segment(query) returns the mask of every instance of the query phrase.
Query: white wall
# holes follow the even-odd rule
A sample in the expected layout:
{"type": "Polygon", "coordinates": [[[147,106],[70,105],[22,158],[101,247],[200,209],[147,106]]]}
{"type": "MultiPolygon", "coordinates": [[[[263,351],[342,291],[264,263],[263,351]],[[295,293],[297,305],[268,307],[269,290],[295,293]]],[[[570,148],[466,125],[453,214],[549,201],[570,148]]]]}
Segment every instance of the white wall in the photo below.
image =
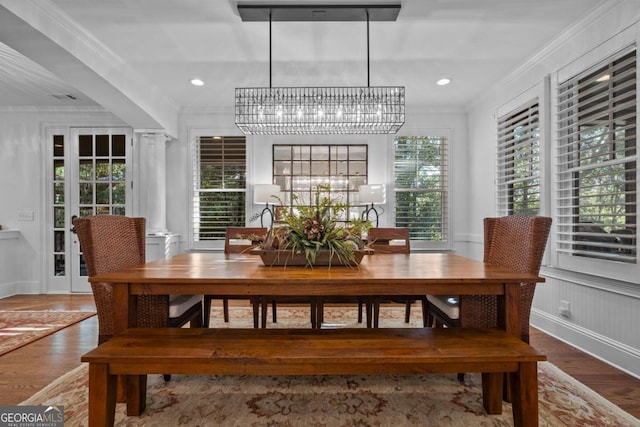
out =
{"type": "MultiPolygon", "coordinates": [[[[640,378],[640,336],[636,327],[640,322],[640,281],[629,283],[565,271],[548,265],[541,270],[547,281],[537,287],[532,316],[532,324],[640,378]],[[561,300],[570,302],[571,314],[569,318],[559,316],[558,308],[561,300]]],[[[598,9],[587,19],[573,28],[503,81],[499,82],[475,101],[468,111],[470,170],[469,192],[471,196],[469,208],[471,214],[468,231],[471,237],[482,233],[482,217],[495,214],[496,204],[494,178],[496,150],[496,111],[535,86],[544,85],[545,79],[553,80],[557,71],[604,44],[620,32],[638,32],[637,24],[640,18],[640,1],[619,1],[615,7],[598,9]]],[[[547,179],[543,186],[543,214],[553,216],[551,201],[552,184],[547,179]]],[[[545,166],[550,169],[554,143],[552,135],[543,142],[547,154],[545,166]]],[[[471,241],[461,253],[480,254],[481,243],[471,241]]],[[[546,256],[546,264],[553,262],[553,256],[546,256]]],[[[543,104],[547,113],[551,112],[550,108],[543,104]]],[[[553,237],[549,245],[553,251],[553,237]]],[[[544,100],[550,102],[548,95],[544,100]]]]}

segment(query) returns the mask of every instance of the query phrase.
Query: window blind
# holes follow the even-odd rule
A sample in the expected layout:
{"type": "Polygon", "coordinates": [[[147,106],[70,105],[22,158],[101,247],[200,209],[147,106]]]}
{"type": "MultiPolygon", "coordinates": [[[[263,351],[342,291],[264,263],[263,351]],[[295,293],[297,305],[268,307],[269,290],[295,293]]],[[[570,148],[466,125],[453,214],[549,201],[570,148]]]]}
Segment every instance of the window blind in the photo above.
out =
{"type": "Polygon", "coordinates": [[[557,233],[558,251],[563,254],[637,264],[637,204],[636,107],[637,103],[636,86],[636,50],[634,46],[560,84],[558,88],[558,113],[557,121],[558,135],[557,158],[558,171],[557,214],[557,233]]]}
{"type": "Polygon", "coordinates": [[[246,146],[245,137],[217,137],[203,136],[196,138],[193,156],[193,242],[212,240],[224,240],[226,227],[245,227],[246,185],[246,146]]]}
{"type": "Polygon", "coordinates": [[[540,211],[540,133],[539,104],[537,98],[523,106],[499,118],[497,125],[497,207],[499,215],[537,215],[540,211]]]}
{"type": "Polygon", "coordinates": [[[395,209],[395,227],[409,227],[411,240],[423,240],[437,242],[446,242],[448,238],[448,148],[447,137],[408,137],[395,137],[394,143],[395,209]]]}

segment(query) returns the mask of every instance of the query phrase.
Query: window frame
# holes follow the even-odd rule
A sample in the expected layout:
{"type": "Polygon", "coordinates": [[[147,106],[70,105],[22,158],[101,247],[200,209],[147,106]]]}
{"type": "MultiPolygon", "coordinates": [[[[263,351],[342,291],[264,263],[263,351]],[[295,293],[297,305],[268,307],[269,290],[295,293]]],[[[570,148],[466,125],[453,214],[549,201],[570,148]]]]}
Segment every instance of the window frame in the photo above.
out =
{"type": "MultiPolygon", "coordinates": [[[[554,160],[554,194],[558,195],[563,189],[561,181],[561,172],[562,159],[559,151],[561,147],[560,134],[560,103],[558,99],[558,88],[572,78],[586,75],[607,64],[629,53],[632,49],[636,49],[636,73],[635,90],[638,94],[638,55],[637,48],[638,44],[637,35],[629,28],[560,70],[552,76],[554,89],[553,108],[556,116],[552,124],[556,136],[554,146],[555,155],[554,160]]],[[[573,256],[560,250],[560,244],[561,238],[559,230],[562,212],[559,198],[555,197],[553,201],[554,205],[554,223],[553,243],[554,253],[553,262],[554,266],[564,269],[633,283],[640,283],[640,260],[638,260],[638,243],[636,237],[636,263],[625,263],[612,260],[578,256],[573,256]]],[[[638,99],[636,94],[636,110],[635,125],[637,131],[639,122],[638,113],[638,99]]],[[[635,157],[636,167],[636,187],[638,182],[637,153],[635,157]]],[[[638,138],[636,133],[636,151],[638,138]]]]}
{"type": "MultiPolygon", "coordinates": [[[[502,114],[498,114],[497,122],[496,181],[496,208],[499,216],[524,214],[535,215],[541,215],[543,204],[543,146],[544,136],[542,115],[544,111],[541,98],[537,96],[502,114]],[[513,206],[513,185],[519,182],[529,182],[537,178],[537,185],[538,205],[537,209],[524,211],[516,210],[513,206]],[[529,151],[529,157],[526,165],[528,172],[519,175],[516,169],[516,151],[519,147],[529,151]],[[526,137],[520,141],[515,134],[517,128],[514,124],[527,122],[526,137]],[[535,122],[531,119],[535,114],[535,122]],[[535,128],[530,127],[535,123],[535,128]],[[535,132],[537,136],[531,135],[535,132]]],[[[532,188],[536,184],[528,186],[532,188]]]]}
{"type": "Polygon", "coordinates": [[[195,160],[197,154],[199,138],[206,137],[222,136],[227,138],[234,137],[245,137],[245,188],[237,191],[245,193],[244,208],[245,212],[244,219],[244,223],[240,226],[246,226],[251,206],[251,194],[248,190],[250,179],[249,175],[251,170],[250,161],[251,144],[250,139],[241,134],[238,134],[237,129],[228,131],[207,129],[191,129],[189,139],[188,176],[189,194],[188,203],[189,208],[188,219],[188,235],[189,249],[194,250],[224,250],[224,235],[220,239],[202,240],[196,240],[194,228],[195,226],[195,193],[194,180],[196,179],[195,160]]]}
{"type": "Polygon", "coordinates": [[[393,136],[390,140],[390,179],[391,185],[387,186],[387,198],[390,216],[392,219],[392,226],[397,226],[396,209],[397,200],[396,175],[395,167],[396,163],[396,157],[395,142],[397,138],[443,138],[446,142],[446,171],[444,176],[446,186],[443,192],[445,193],[444,200],[446,204],[445,211],[443,217],[446,227],[442,241],[433,241],[425,239],[411,239],[411,245],[412,251],[437,251],[450,250],[453,244],[452,237],[451,191],[452,175],[452,157],[451,153],[452,149],[451,129],[424,129],[412,131],[410,135],[405,133],[393,136]]]}

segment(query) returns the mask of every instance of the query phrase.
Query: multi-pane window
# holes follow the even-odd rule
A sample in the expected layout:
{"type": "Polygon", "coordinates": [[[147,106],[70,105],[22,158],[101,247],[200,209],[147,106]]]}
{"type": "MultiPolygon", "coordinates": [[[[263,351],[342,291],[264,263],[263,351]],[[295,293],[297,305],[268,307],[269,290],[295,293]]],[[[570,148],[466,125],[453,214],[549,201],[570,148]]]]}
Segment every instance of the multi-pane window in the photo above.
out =
{"type": "Polygon", "coordinates": [[[557,229],[558,251],[563,254],[636,264],[637,208],[636,104],[636,51],[634,46],[558,85],[558,208],[557,229]]]}
{"type": "Polygon", "coordinates": [[[409,227],[411,239],[435,242],[448,242],[448,148],[447,138],[440,136],[427,136],[419,137],[404,136],[394,138],[394,155],[395,227],[409,227]]]}
{"type": "Polygon", "coordinates": [[[540,211],[540,132],[539,105],[537,99],[499,118],[497,133],[498,142],[497,153],[497,207],[499,215],[537,215],[540,211]]]}
{"type": "Polygon", "coordinates": [[[195,139],[193,153],[193,242],[217,240],[224,240],[227,227],[245,227],[246,185],[246,146],[245,137],[224,137],[200,136],[195,139]]]}

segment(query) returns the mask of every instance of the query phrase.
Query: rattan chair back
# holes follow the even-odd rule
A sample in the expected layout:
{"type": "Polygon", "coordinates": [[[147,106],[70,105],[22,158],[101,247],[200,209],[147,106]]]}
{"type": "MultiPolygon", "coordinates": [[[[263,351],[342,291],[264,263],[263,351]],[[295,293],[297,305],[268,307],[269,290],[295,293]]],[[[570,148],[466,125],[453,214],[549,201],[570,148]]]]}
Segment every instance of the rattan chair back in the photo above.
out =
{"type": "MultiPolygon", "coordinates": [[[[551,227],[552,219],[548,217],[525,215],[514,215],[496,218],[484,218],[484,262],[493,265],[519,272],[538,275],[551,227]]],[[[499,326],[497,317],[498,309],[497,297],[488,295],[460,296],[460,324],[464,327],[492,327],[499,326]]],[[[525,342],[529,342],[529,322],[532,302],[535,290],[536,283],[521,283],[520,308],[521,337],[525,342]]]]}
{"type": "MultiPolygon", "coordinates": [[[[104,273],[117,271],[140,264],[145,263],[145,218],[137,218],[114,215],[95,215],[75,219],[74,224],[89,277],[104,273]]],[[[169,318],[169,297],[165,295],[144,295],[138,297],[138,326],[143,327],[172,327],[181,326],[200,315],[200,322],[202,317],[202,306],[194,306],[179,318],[169,318]]],[[[90,283],[96,305],[99,327],[99,343],[106,341],[114,334],[113,313],[115,309],[113,302],[113,285],[109,283],[90,283]]]]}

